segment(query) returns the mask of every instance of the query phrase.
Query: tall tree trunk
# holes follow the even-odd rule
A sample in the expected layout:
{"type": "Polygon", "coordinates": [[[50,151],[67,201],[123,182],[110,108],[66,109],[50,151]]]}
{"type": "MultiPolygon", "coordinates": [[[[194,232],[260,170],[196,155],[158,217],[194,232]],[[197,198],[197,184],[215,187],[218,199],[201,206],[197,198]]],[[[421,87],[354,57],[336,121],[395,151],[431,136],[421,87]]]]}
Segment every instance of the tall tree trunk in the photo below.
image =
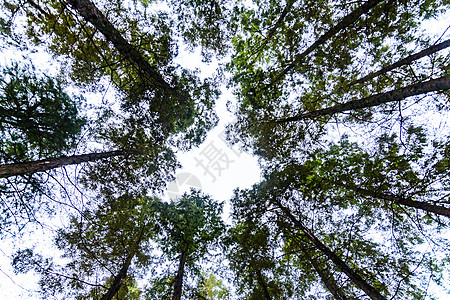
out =
{"type": "Polygon", "coordinates": [[[263,277],[260,269],[259,269],[256,271],[258,284],[260,285],[263,291],[264,296],[265,300],[270,300],[272,299],[269,292],[266,284],[263,277]]]}
{"type": "Polygon", "coordinates": [[[265,46],[275,34],[277,30],[283,22],[287,14],[288,14],[296,0],[288,0],[286,4],[286,5],[278,18],[276,22],[269,31],[261,44],[253,53],[258,55],[258,52],[262,50],[265,46]]]}
{"type": "Polygon", "coordinates": [[[320,116],[324,116],[354,110],[372,107],[391,102],[400,101],[408,97],[427,93],[437,91],[447,90],[450,89],[450,75],[445,75],[445,76],[435,79],[411,85],[388,92],[374,95],[361,99],[356,100],[326,108],[313,111],[295,116],[273,121],[273,122],[278,124],[296,121],[320,116]]]}
{"type": "Polygon", "coordinates": [[[348,184],[339,184],[356,192],[364,196],[368,196],[374,198],[381,199],[393,202],[402,205],[423,210],[440,215],[445,216],[450,218],[450,208],[445,207],[425,202],[413,200],[411,197],[403,197],[395,195],[376,192],[348,184]]]}
{"type": "Polygon", "coordinates": [[[35,161],[0,165],[0,178],[4,178],[21,175],[30,174],[47,171],[56,168],[64,166],[69,165],[79,164],[85,162],[94,161],[106,158],[123,155],[128,155],[132,153],[130,151],[122,150],[113,151],[98,153],[93,153],[78,155],[68,156],[70,157],[65,156],[56,158],[52,158],[35,161]]]}
{"type": "Polygon", "coordinates": [[[309,260],[311,263],[313,267],[318,274],[325,286],[328,291],[338,300],[348,300],[348,299],[339,289],[335,281],[332,277],[326,275],[320,267],[315,259],[310,255],[309,260]]]}
{"type": "Polygon", "coordinates": [[[417,53],[411,55],[392,64],[383,68],[378,71],[369,74],[349,84],[348,87],[358,84],[360,84],[379,76],[399,67],[412,63],[412,62],[421,58],[425,56],[428,56],[446,48],[450,46],[450,39],[443,42],[432,46],[417,53]]]}
{"type": "Polygon", "coordinates": [[[330,249],[324,244],[309,230],[304,226],[302,222],[293,216],[288,208],[282,206],[280,202],[276,200],[273,201],[277,203],[276,204],[283,212],[305,235],[314,245],[344,273],[348,276],[351,281],[359,288],[365,292],[367,296],[374,300],[385,300],[385,298],[372,286],[367,282],[354,270],[349,266],[330,249]]]}
{"type": "Polygon", "coordinates": [[[294,59],[272,82],[272,83],[277,81],[291,70],[297,66],[299,62],[303,61],[307,55],[308,55],[335,35],[340,31],[353,23],[362,15],[366,13],[383,0],[369,0],[355,10],[349,14],[342,18],[340,22],[331,28],[325,33],[317,39],[314,43],[301,53],[296,55],[294,59]]]}
{"type": "Polygon", "coordinates": [[[187,258],[187,253],[182,251],[181,255],[178,268],[177,274],[175,278],[174,290],[172,300],[181,300],[184,271],[185,266],[187,258]]]}
{"type": "Polygon", "coordinates": [[[135,256],[136,251],[133,251],[126,259],[125,263],[124,264],[117,275],[115,276],[113,281],[107,292],[101,299],[102,300],[112,300],[119,290],[125,277],[126,277],[128,269],[134,256],[135,256]]]}
{"type": "Polygon", "coordinates": [[[172,90],[171,86],[166,82],[159,72],[156,67],[152,66],[148,61],[137,49],[137,48],[130,44],[112,24],[92,2],[88,0],[67,0],[71,7],[77,11],[85,20],[89,22],[105,36],[106,40],[112,43],[119,52],[128,60],[136,64],[140,70],[149,76],[149,79],[153,85],[157,86],[166,90],[172,90]]]}

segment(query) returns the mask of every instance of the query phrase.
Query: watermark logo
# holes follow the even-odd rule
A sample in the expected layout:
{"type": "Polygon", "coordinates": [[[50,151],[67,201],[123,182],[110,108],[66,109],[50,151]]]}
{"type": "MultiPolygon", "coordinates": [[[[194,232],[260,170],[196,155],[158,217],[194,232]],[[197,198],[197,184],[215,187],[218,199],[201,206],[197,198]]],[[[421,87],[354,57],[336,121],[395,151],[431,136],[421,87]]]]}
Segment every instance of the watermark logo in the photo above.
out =
{"type": "Polygon", "coordinates": [[[212,141],[205,146],[203,148],[199,155],[193,158],[196,162],[196,167],[203,169],[203,175],[208,175],[211,179],[213,183],[221,176],[223,171],[228,170],[230,166],[230,164],[235,162],[235,160],[231,159],[229,155],[231,150],[235,157],[240,157],[241,153],[238,152],[228,146],[224,137],[225,130],[221,131],[218,136],[218,137],[224,145],[217,146],[216,141],[212,141]]]}
{"type": "Polygon", "coordinates": [[[168,183],[167,188],[167,196],[172,199],[180,198],[184,192],[188,192],[192,188],[198,190],[202,188],[200,180],[196,176],[192,174],[187,172],[183,172],[176,175],[176,179],[173,181],[168,183]]]}

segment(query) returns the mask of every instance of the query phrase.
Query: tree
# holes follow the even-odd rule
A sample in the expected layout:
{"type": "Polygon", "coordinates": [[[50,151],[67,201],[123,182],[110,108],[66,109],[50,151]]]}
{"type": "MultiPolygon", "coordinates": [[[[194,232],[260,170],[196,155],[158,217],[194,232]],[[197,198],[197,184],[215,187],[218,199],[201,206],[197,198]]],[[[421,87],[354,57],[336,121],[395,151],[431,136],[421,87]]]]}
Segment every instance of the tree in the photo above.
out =
{"type": "MultiPolygon", "coordinates": [[[[433,257],[432,253],[414,251],[414,248],[431,238],[436,239],[431,243],[444,252],[445,242],[434,236],[426,237],[427,227],[434,228],[441,226],[432,222],[426,217],[422,220],[413,218],[408,212],[388,204],[384,209],[376,201],[360,202],[360,198],[353,193],[346,194],[338,185],[328,182],[321,175],[326,174],[331,166],[321,155],[321,160],[307,160],[302,166],[291,162],[272,171],[266,170],[265,180],[250,190],[236,191],[233,201],[235,219],[250,220],[249,227],[254,232],[242,240],[249,241],[248,247],[254,251],[260,246],[251,239],[256,238],[255,229],[271,226],[270,230],[262,230],[262,233],[269,232],[280,236],[285,261],[284,265],[288,264],[309,275],[302,275],[301,289],[308,291],[319,281],[323,282],[325,288],[342,299],[360,297],[355,285],[373,299],[382,298],[387,296],[402,297],[408,295],[419,298],[424,295],[429,277],[439,282],[439,275],[434,272],[440,262],[433,257]],[[372,236],[382,236],[381,240],[372,236]],[[315,268],[316,274],[309,272],[315,268]]],[[[347,172],[337,168],[335,175],[339,173],[355,180],[361,180],[352,169],[361,170],[358,165],[350,167],[346,165],[347,172]]],[[[247,276],[252,273],[242,261],[236,264],[241,272],[247,276]]],[[[247,259],[257,257],[254,252],[242,249],[239,253],[247,259]]],[[[403,184],[404,177],[400,169],[397,174],[387,170],[403,184]]],[[[374,175],[375,182],[384,182],[380,178],[374,175]]],[[[400,159],[392,158],[401,165],[400,159]]],[[[270,269],[273,273],[276,268],[272,266],[270,269]]],[[[336,156],[338,163],[341,156],[336,156]]],[[[349,153],[347,148],[343,153],[349,153]]],[[[240,240],[234,237],[236,243],[240,240]]],[[[277,247],[268,247],[273,250],[277,247]]]]}
{"type": "Polygon", "coordinates": [[[207,272],[202,272],[200,281],[196,292],[195,290],[195,295],[196,299],[213,300],[222,300],[229,299],[230,295],[229,291],[224,284],[222,280],[218,279],[214,274],[207,272]]]}
{"type": "Polygon", "coordinates": [[[450,46],[450,40],[446,40],[446,41],[436,44],[432,46],[417,53],[413,54],[394,63],[388,66],[386,66],[379,70],[380,71],[373,72],[349,84],[350,85],[361,84],[374,78],[384,74],[402,66],[410,64],[415,61],[426,56],[429,56],[437,52],[447,48],[450,46]]]}
{"type": "Polygon", "coordinates": [[[2,235],[8,232],[14,235],[21,231],[27,223],[36,221],[38,211],[44,211],[49,208],[44,198],[50,191],[48,180],[45,176],[37,175],[32,176],[32,172],[17,171],[17,167],[27,167],[35,161],[43,158],[53,160],[58,156],[65,155],[75,148],[83,128],[88,120],[82,116],[80,110],[84,102],[84,98],[80,96],[70,97],[65,91],[65,85],[59,80],[46,76],[39,76],[37,70],[31,65],[12,64],[12,66],[0,69],[0,178],[19,175],[14,178],[0,179],[0,204],[2,212],[0,230],[2,235]]]}
{"type": "Polygon", "coordinates": [[[330,146],[329,151],[319,150],[301,166],[292,165],[295,173],[304,172],[303,178],[308,176],[310,183],[315,182],[318,184],[311,186],[311,190],[326,189],[334,194],[346,194],[358,198],[366,198],[375,206],[381,206],[388,211],[399,205],[401,209],[414,208],[419,209],[429,217],[433,215],[448,217],[450,212],[448,205],[448,192],[445,187],[448,181],[448,172],[438,166],[446,163],[448,141],[432,141],[432,153],[425,153],[424,149],[428,146],[429,142],[426,138],[422,128],[416,128],[410,127],[402,143],[409,150],[401,151],[401,145],[395,141],[396,136],[384,136],[379,139],[378,148],[371,153],[365,152],[355,143],[350,143],[346,137],[342,138],[339,144],[330,146]]]}
{"type": "Polygon", "coordinates": [[[239,295],[244,299],[289,299],[304,296],[301,292],[301,287],[296,282],[299,275],[297,270],[279,254],[282,250],[282,242],[280,244],[279,229],[271,224],[252,220],[244,219],[235,222],[234,226],[229,230],[225,240],[225,249],[227,257],[230,262],[230,268],[235,274],[235,278],[234,282],[238,289],[239,295]]]}
{"type": "Polygon", "coordinates": [[[186,270],[190,270],[194,275],[197,267],[197,263],[201,260],[208,254],[208,250],[217,243],[225,228],[225,226],[220,216],[222,212],[222,204],[214,201],[208,196],[203,195],[199,192],[192,190],[190,194],[185,194],[179,199],[166,203],[162,202],[158,204],[158,222],[162,228],[158,241],[165,256],[172,261],[176,260],[178,263],[176,274],[173,278],[172,286],[173,290],[172,299],[179,300],[183,293],[183,281],[185,276],[186,270]]]}
{"type": "MultiPolygon", "coordinates": [[[[447,71],[445,53],[436,53],[430,62],[416,60],[415,65],[403,65],[398,70],[364,85],[350,85],[355,79],[364,77],[360,70],[378,69],[378,65],[390,65],[412,55],[404,46],[422,47],[430,44],[426,37],[416,34],[416,27],[424,20],[439,13],[440,9],[445,9],[446,4],[440,1],[428,2],[418,1],[412,6],[395,5],[391,2],[385,2],[369,7],[373,2],[363,3],[368,9],[344,26],[341,21],[360,9],[361,4],[335,3],[331,6],[318,3],[312,4],[295,2],[277,26],[276,34],[271,34],[269,42],[266,37],[282,12],[280,7],[262,1],[254,8],[243,8],[238,15],[242,32],[233,41],[236,51],[228,68],[233,74],[231,82],[238,100],[236,107],[237,121],[228,129],[231,142],[241,142],[255,153],[269,159],[293,156],[304,149],[317,147],[319,139],[325,139],[331,122],[338,122],[347,125],[364,124],[366,129],[380,114],[391,116],[396,115],[397,102],[362,111],[361,106],[347,107],[346,115],[310,120],[305,118],[301,124],[284,123],[282,127],[270,123],[274,120],[288,121],[290,117],[318,113],[328,109],[354,104],[360,99],[380,99],[381,95],[390,97],[389,91],[401,92],[401,87],[416,87],[441,79],[446,81],[447,71]],[[364,53],[364,61],[356,53],[364,53]]],[[[439,102],[445,102],[445,92],[432,105],[443,107],[439,102]]],[[[417,98],[413,98],[408,102],[401,105],[408,105],[417,98]]]]}
{"type": "Polygon", "coordinates": [[[121,155],[120,156],[128,155],[131,153],[127,151],[111,151],[107,152],[99,153],[94,153],[78,155],[74,155],[69,157],[65,156],[56,158],[53,158],[30,162],[16,163],[12,164],[0,165],[0,178],[5,178],[13,176],[29,174],[33,174],[37,172],[42,172],[56,168],[68,165],[79,164],[83,162],[95,161],[100,159],[112,157],[121,155]]]}
{"type": "Polygon", "coordinates": [[[386,103],[400,101],[408,97],[427,93],[437,91],[444,91],[450,89],[450,76],[447,75],[440,78],[408,86],[403,88],[380,94],[370,96],[363,99],[355,100],[349,102],[318,110],[313,111],[292,117],[276,120],[275,123],[281,123],[297,121],[307,118],[312,118],[346,112],[346,111],[355,110],[376,106],[386,103]]]}
{"type": "Polygon", "coordinates": [[[363,278],[328,247],[324,244],[308,229],[305,226],[301,221],[293,216],[289,210],[278,202],[278,207],[283,211],[284,215],[290,219],[305,235],[310,242],[329,259],[344,273],[348,276],[351,281],[359,288],[365,292],[371,299],[376,300],[386,299],[372,285],[365,280],[363,278]]]}
{"type": "Polygon", "coordinates": [[[64,90],[62,82],[46,76],[39,77],[32,66],[20,66],[17,64],[1,70],[0,87],[0,134],[2,141],[0,150],[1,164],[15,163],[38,159],[43,157],[48,158],[66,153],[76,145],[77,139],[83,127],[86,123],[86,118],[81,116],[79,110],[83,101],[82,97],[71,98],[64,90]]]}
{"type": "Polygon", "coordinates": [[[104,78],[113,83],[119,92],[123,114],[130,115],[138,111],[166,137],[172,135],[173,142],[183,149],[187,149],[192,145],[197,145],[202,141],[207,131],[217,123],[217,117],[211,109],[219,93],[213,79],[200,80],[196,71],[190,71],[182,68],[173,62],[176,53],[170,21],[166,13],[156,12],[151,14],[137,5],[126,9],[121,1],[104,4],[103,10],[90,1],[70,1],[70,9],[64,4],[43,1],[38,9],[33,5],[19,6],[28,18],[29,36],[39,42],[48,35],[52,36],[45,45],[56,55],[70,56],[73,61],[69,66],[71,79],[76,80],[77,84],[92,87],[97,84],[100,78],[104,78]],[[109,19],[117,20],[114,25],[109,19]]]}
{"type": "Polygon", "coordinates": [[[65,266],[59,266],[53,263],[51,259],[44,259],[40,254],[35,254],[29,249],[19,251],[13,261],[13,265],[18,272],[24,272],[34,269],[41,277],[40,281],[42,297],[61,295],[74,296],[78,299],[92,298],[105,300],[114,298],[119,293],[133,297],[140,294],[133,285],[136,276],[147,268],[151,261],[151,240],[157,232],[155,225],[154,203],[159,200],[142,196],[137,199],[129,195],[125,194],[115,199],[106,196],[103,203],[95,210],[84,210],[79,218],[72,216],[70,225],[64,229],[60,229],[55,240],[56,246],[65,253],[63,257],[69,261],[65,266]]]}

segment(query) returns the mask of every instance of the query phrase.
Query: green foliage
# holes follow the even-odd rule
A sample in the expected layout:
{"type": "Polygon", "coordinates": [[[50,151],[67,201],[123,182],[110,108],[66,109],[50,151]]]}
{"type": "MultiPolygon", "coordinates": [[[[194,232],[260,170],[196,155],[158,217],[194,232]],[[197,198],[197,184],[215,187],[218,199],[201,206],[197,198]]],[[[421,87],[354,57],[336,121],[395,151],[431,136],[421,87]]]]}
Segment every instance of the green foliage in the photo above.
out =
{"type": "Polygon", "coordinates": [[[175,259],[182,252],[187,252],[190,259],[190,264],[193,265],[195,261],[203,257],[208,252],[208,248],[216,244],[225,227],[221,217],[223,204],[214,201],[209,196],[203,195],[197,191],[193,191],[189,194],[185,194],[180,198],[169,203],[160,202],[158,205],[159,223],[162,229],[161,236],[158,238],[164,251],[170,259],[175,259]]]}
{"type": "Polygon", "coordinates": [[[2,163],[8,163],[32,160],[44,157],[56,156],[65,153],[76,145],[77,140],[82,128],[86,123],[86,119],[80,116],[79,109],[84,100],[82,97],[71,98],[64,92],[62,83],[57,80],[45,76],[40,78],[36,75],[33,66],[26,66],[20,67],[17,63],[12,66],[1,70],[0,85],[0,130],[1,144],[0,155],[2,163]]]}
{"type": "Polygon", "coordinates": [[[117,295],[127,295],[128,299],[138,298],[141,292],[136,286],[134,278],[147,269],[152,259],[151,255],[152,249],[151,240],[159,230],[155,225],[155,218],[154,203],[158,200],[142,196],[138,198],[125,194],[116,199],[106,196],[102,204],[95,209],[85,210],[79,218],[72,216],[70,224],[67,228],[60,229],[55,239],[55,244],[59,250],[63,251],[63,258],[68,262],[63,266],[54,264],[50,258],[45,259],[45,265],[39,261],[43,259],[41,255],[32,255],[29,250],[19,251],[14,259],[13,264],[18,272],[26,272],[33,269],[41,276],[40,284],[42,296],[55,295],[62,295],[79,299],[87,299],[95,295],[94,299],[98,299],[104,295],[122,268],[128,264],[124,278],[117,295]]]}
{"type": "MultiPolygon", "coordinates": [[[[437,66],[440,59],[445,59],[445,54],[437,54],[437,59],[430,64],[425,61],[417,62],[376,78],[370,82],[359,85],[349,85],[357,78],[361,78],[366,70],[375,70],[390,64],[411,52],[405,49],[422,48],[429,44],[428,38],[420,34],[417,29],[421,22],[430,15],[435,15],[448,7],[447,1],[417,1],[405,3],[381,2],[354,22],[321,42],[311,53],[309,47],[347,15],[361,5],[361,2],[291,1],[281,4],[269,1],[255,1],[236,10],[240,33],[233,39],[234,53],[228,67],[233,76],[230,82],[238,101],[235,110],[238,119],[230,129],[230,137],[233,142],[241,142],[255,153],[269,160],[293,156],[307,148],[316,147],[322,138],[331,129],[325,124],[335,121],[346,124],[363,123],[367,126],[381,113],[390,116],[396,113],[392,105],[384,105],[378,108],[350,112],[351,117],[332,117],[326,116],[289,123],[275,124],[277,120],[362,98],[408,84],[419,82],[447,74],[437,66]]],[[[431,104],[437,106],[439,100],[431,104]]]]}
{"type": "Polygon", "coordinates": [[[185,257],[185,263],[188,271],[193,275],[197,275],[201,267],[200,264],[206,257],[210,251],[217,247],[220,242],[220,238],[226,228],[221,217],[223,204],[214,201],[208,196],[204,195],[197,191],[192,190],[190,194],[185,193],[182,197],[169,203],[161,202],[157,203],[156,208],[158,214],[157,221],[161,229],[157,238],[158,243],[164,256],[171,262],[175,262],[179,264],[181,257],[185,257]]]}
{"type": "MultiPolygon", "coordinates": [[[[343,263],[371,287],[389,299],[425,299],[430,279],[439,284],[446,265],[434,252],[448,256],[448,242],[434,235],[448,227],[448,219],[426,208],[407,205],[412,202],[449,209],[449,134],[434,138],[403,104],[446,113],[449,96],[442,92],[430,100],[414,99],[336,114],[288,122],[284,119],[428,80],[448,74],[449,58],[443,51],[358,84],[353,81],[436,42],[419,31],[422,22],[440,14],[450,7],[447,0],[382,1],[333,34],[329,33],[367,1],[215,1],[109,1],[95,3],[109,24],[101,30],[72,4],[46,0],[26,1],[4,1],[4,14],[0,15],[0,32],[6,43],[27,47],[30,40],[64,61],[62,72],[79,87],[102,93],[112,83],[115,100],[105,101],[89,137],[105,149],[126,150],[130,155],[95,162],[82,169],[80,182],[90,191],[82,195],[90,200],[57,232],[55,243],[65,259],[63,266],[28,249],[17,252],[12,263],[18,272],[38,272],[43,296],[98,300],[120,279],[116,299],[169,299],[184,280],[183,297],[195,299],[229,299],[225,284],[211,273],[201,273],[210,252],[221,250],[226,253],[240,299],[330,299],[330,292],[337,298],[362,299],[361,285],[342,268],[343,263]],[[259,156],[265,179],[248,190],[236,190],[232,202],[233,226],[227,230],[221,218],[223,205],[196,191],[168,203],[147,196],[162,190],[178,166],[175,153],[199,145],[218,120],[213,110],[224,77],[201,79],[198,70],[186,70],[176,62],[181,37],[191,50],[200,47],[205,62],[232,54],[226,69],[231,74],[229,85],[237,99],[236,121],[228,127],[228,139],[259,156]],[[339,143],[329,143],[332,121],[358,132],[374,132],[363,144],[343,136],[339,143]],[[19,40],[23,33],[16,26],[22,19],[28,39],[19,40]],[[143,274],[148,275],[145,289],[139,288],[143,274]],[[122,50],[123,43],[135,52],[130,56],[122,50]],[[107,32],[123,39],[120,46],[107,32]],[[391,134],[398,126],[400,134],[391,134]]],[[[61,82],[45,77],[40,78],[16,65],[4,70],[0,83],[0,155],[2,164],[67,154],[75,145],[85,121],[74,102],[84,102],[81,96],[72,101],[61,82]]],[[[13,178],[0,184],[0,231],[6,231],[15,223],[20,227],[34,218],[40,204],[36,195],[48,192],[42,186],[43,176],[13,178]]]]}
{"type": "Polygon", "coordinates": [[[202,55],[205,61],[210,61],[214,55],[218,58],[221,58],[227,54],[230,47],[229,41],[234,34],[236,29],[236,24],[231,21],[232,15],[229,5],[229,1],[219,0],[208,1],[200,0],[194,1],[167,1],[172,8],[176,25],[179,30],[179,34],[183,37],[184,41],[193,49],[200,46],[202,55]]]}
{"type": "MultiPolygon", "coordinates": [[[[317,178],[312,179],[307,167],[291,166],[279,172],[274,172],[266,175],[266,180],[249,190],[237,191],[233,200],[235,211],[235,218],[245,218],[237,222],[234,231],[243,233],[232,235],[229,258],[238,278],[236,282],[243,292],[259,288],[255,283],[255,268],[261,268],[263,274],[272,274],[267,278],[279,278],[278,289],[271,290],[271,281],[267,281],[267,291],[276,299],[297,297],[306,299],[321,295],[315,289],[318,282],[324,282],[318,272],[310,271],[317,267],[322,269],[322,275],[333,279],[341,292],[350,297],[357,297],[360,292],[342,272],[340,268],[332,263],[321,250],[316,247],[302,230],[288,218],[281,206],[288,207],[290,212],[308,226],[322,242],[330,248],[377,290],[384,294],[408,295],[415,294],[418,299],[424,295],[428,276],[437,280],[439,272],[436,268],[439,264],[433,253],[417,251],[417,247],[425,242],[423,238],[425,223],[418,228],[413,220],[409,220],[395,211],[385,211],[378,209],[371,203],[362,204],[351,202],[356,195],[346,196],[334,193],[325,187],[319,187],[317,178]],[[297,289],[293,289],[294,283],[302,277],[297,289]],[[268,243],[270,235],[275,242],[268,243]],[[242,227],[242,222],[246,222],[246,227],[242,227]],[[316,185],[310,189],[308,185],[316,185]]],[[[255,290],[248,295],[257,294],[262,298],[263,292],[255,290]]],[[[444,242],[435,238],[434,243],[441,243],[441,251],[444,242]]]]}
{"type": "Polygon", "coordinates": [[[122,37],[134,47],[149,65],[155,68],[165,82],[156,82],[138,65],[128,59],[92,25],[63,4],[49,1],[40,1],[40,11],[33,5],[20,7],[27,18],[27,34],[38,43],[42,43],[55,55],[70,58],[66,67],[72,80],[80,86],[96,90],[104,89],[104,85],[97,83],[103,78],[110,82],[116,87],[120,96],[123,114],[132,115],[137,111],[151,119],[155,128],[159,128],[160,134],[166,139],[172,134],[173,143],[182,149],[187,149],[194,145],[198,145],[204,138],[207,131],[217,124],[217,118],[212,108],[219,94],[215,81],[211,79],[200,80],[196,71],[190,71],[182,68],[173,61],[177,54],[172,22],[166,13],[156,10],[151,13],[139,6],[130,7],[121,1],[105,2],[99,8],[122,37]]]}
{"type": "MultiPolygon", "coordinates": [[[[35,68],[31,65],[12,64],[14,65],[0,69],[0,164],[18,163],[60,156],[66,154],[76,146],[81,132],[87,121],[85,117],[81,116],[80,109],[83,105],[85,99],[79,95],[71,97],[64,91],[65,85],[60,81],[47,76],[38,76],[35,68]]],[[[0,180],[0,208],[2,212],[0,218],[0,231],[2,235],[8,232],[14,235],[21,231],[30,222],[35,222],[40,213],[51,211],[51,206],[43,196],[48,195],[50,190],[48,180],[43,176],[36,174],[32,176],[20,176],[0,180]]]]}
{"type": "Polygon", "coordinates": [[[224,284],[222,280],[218,279],[214,274],[207,272],[202,272],[199,284],[195,291],[194,290],[194,295],[190,297],[191,299],[204,300],[223,300],[230,299],[230,293],[224,284]]]}

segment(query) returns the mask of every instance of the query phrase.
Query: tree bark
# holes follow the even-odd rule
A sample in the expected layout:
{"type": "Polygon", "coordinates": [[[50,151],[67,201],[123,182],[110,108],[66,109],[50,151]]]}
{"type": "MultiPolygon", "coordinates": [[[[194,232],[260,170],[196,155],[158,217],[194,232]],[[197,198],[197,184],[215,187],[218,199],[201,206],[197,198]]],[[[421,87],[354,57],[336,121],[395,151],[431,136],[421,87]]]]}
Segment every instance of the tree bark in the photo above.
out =
{"type": "Polygon", "coordinates": [[[354,270],[349,266],[330,249],[324,244],[309,230],[303,225],[303,223],[292,215],[289,209],[281,205],[279,201],[275,200],[276,204],[291,221],[297,226],[314,245],[344,273],[348,276],[351,281],[359,288],[365,292],[367,296],[373,300],[385,300],[385,298],[372,286],[367,282],[354,270]]]}
{"type": "Polygon", "coordinates": [[[325,33],[317,39],[314,43],[301,53],[296,55],[294,59],[272,82],[272,83],[277,81],[291,70],[297,66],[298,62],[302,61],[308,55],[335,35],[340,31],[353,23],[362,15],[366,13],[383,0],[369,0],[355,10],[349,14],[342,18],[340,22],[331,28],[325,33]]]}
{"type": "Polygon", "coordinates": [[[125,263],[124,264],[117,275],[114,279],[106,294],[102,296],[101,300],[112,300],[119,290],[125,277],[126,277],[128,269],[134,256],[136,252],[134,250],[126,259],[125,263]]]}
{"type": "Polygon", "coordinates": [[[183,280],[185,264],[186,264],[187,256],[186,252],[182,252],[181,255],[178,268],[177,274],[175,278],[174,290],[172,300],[179,300],[181,299],[182,291],[183,280]]]}
{"type": "Polygon", "coordinates": [[[121,35],[121,34],[93,3],[88,0],[67,0],[71,7],[77,11],[84,19],[90,23],[105,36],[106,40],[112,43],[122,56],[123,56],[128,60],[136,64],[141,71],[147,74],[152,84],[165,90],[172,90],[172,88],[164,79],[159,72],[156,67],[152,66],[142,54],[121,35]]]}
{"type": "Polygon", "coordinates": [[[113,151],[98,153],[93,153],[78,155],[68,156],[70,157],[65,156],[56,158],[52,158],[35,161],[0,165],[0,178],[5,178],[13,176],[23,175],[28,174],[33,174],[38,172],[42,172],[68,165],[81,164],[79,163],[94,161],[115,156],[128,155],[132,153],[130,151],[122,150],[113,151]]]}
{"type": "Polygon", "coordinates": [[[399,67],[412,63],[412,62],[421,58],[425,56],[428,56],[446,48],[450,46],[450,39],[443,42],[430,47],[419,52],[411,55],[392,64],[383,68],[378,71],[371,73],[349,84],[348,87],[358,84],[360,84],[379,76],[399,67]]]}
{"type": "Polygon", "coordinates": [[[276,124],[284,123],[322,116],[331,115],[348,111],[372,107],[391,102],[400,101],[408,97],[418,95],[425,94],[430,92],[447,90],[450,89],[450,75],[445,75],[445,76],[435,79],[411,85],[388,92],[374,95],[361,99],[356,100],[326,108],[317,110],[291,117],[286,118],[273,121],[276,124]]]}
{"type": "Polygon", "coordinates": [[[412,200],[412,197],[404,197],[390,194],[380,193],[372,191],[352,185],[342,184],[342,186],[350,189],[360,194],[365,196],[369,196],[373,198],[381,199],[393,202],[402,205],[423,210],[440,215],[445,216],[450,218],[450,208],[429,203],[420,201],[412,200]]]}
{"type": "Polygon", "coordinates": [[[348,300],[348,299],[339,289],[336,283],[333,278],[328,277],[323,271],[315,260],[311,255],[309,258],[312,265],[315,270],[318,274],[325,286],[328,291],[338,300],[348,300]]]}
{"type": "Polygon", "coordinates": [[[263,291],[264,296],[265,300],[270,300],[272,299],[269,292],[266,284],[262,275],[261,270],[257,269],[259,270],[256,271],[258,284],[260,285],[263,291]]]}

